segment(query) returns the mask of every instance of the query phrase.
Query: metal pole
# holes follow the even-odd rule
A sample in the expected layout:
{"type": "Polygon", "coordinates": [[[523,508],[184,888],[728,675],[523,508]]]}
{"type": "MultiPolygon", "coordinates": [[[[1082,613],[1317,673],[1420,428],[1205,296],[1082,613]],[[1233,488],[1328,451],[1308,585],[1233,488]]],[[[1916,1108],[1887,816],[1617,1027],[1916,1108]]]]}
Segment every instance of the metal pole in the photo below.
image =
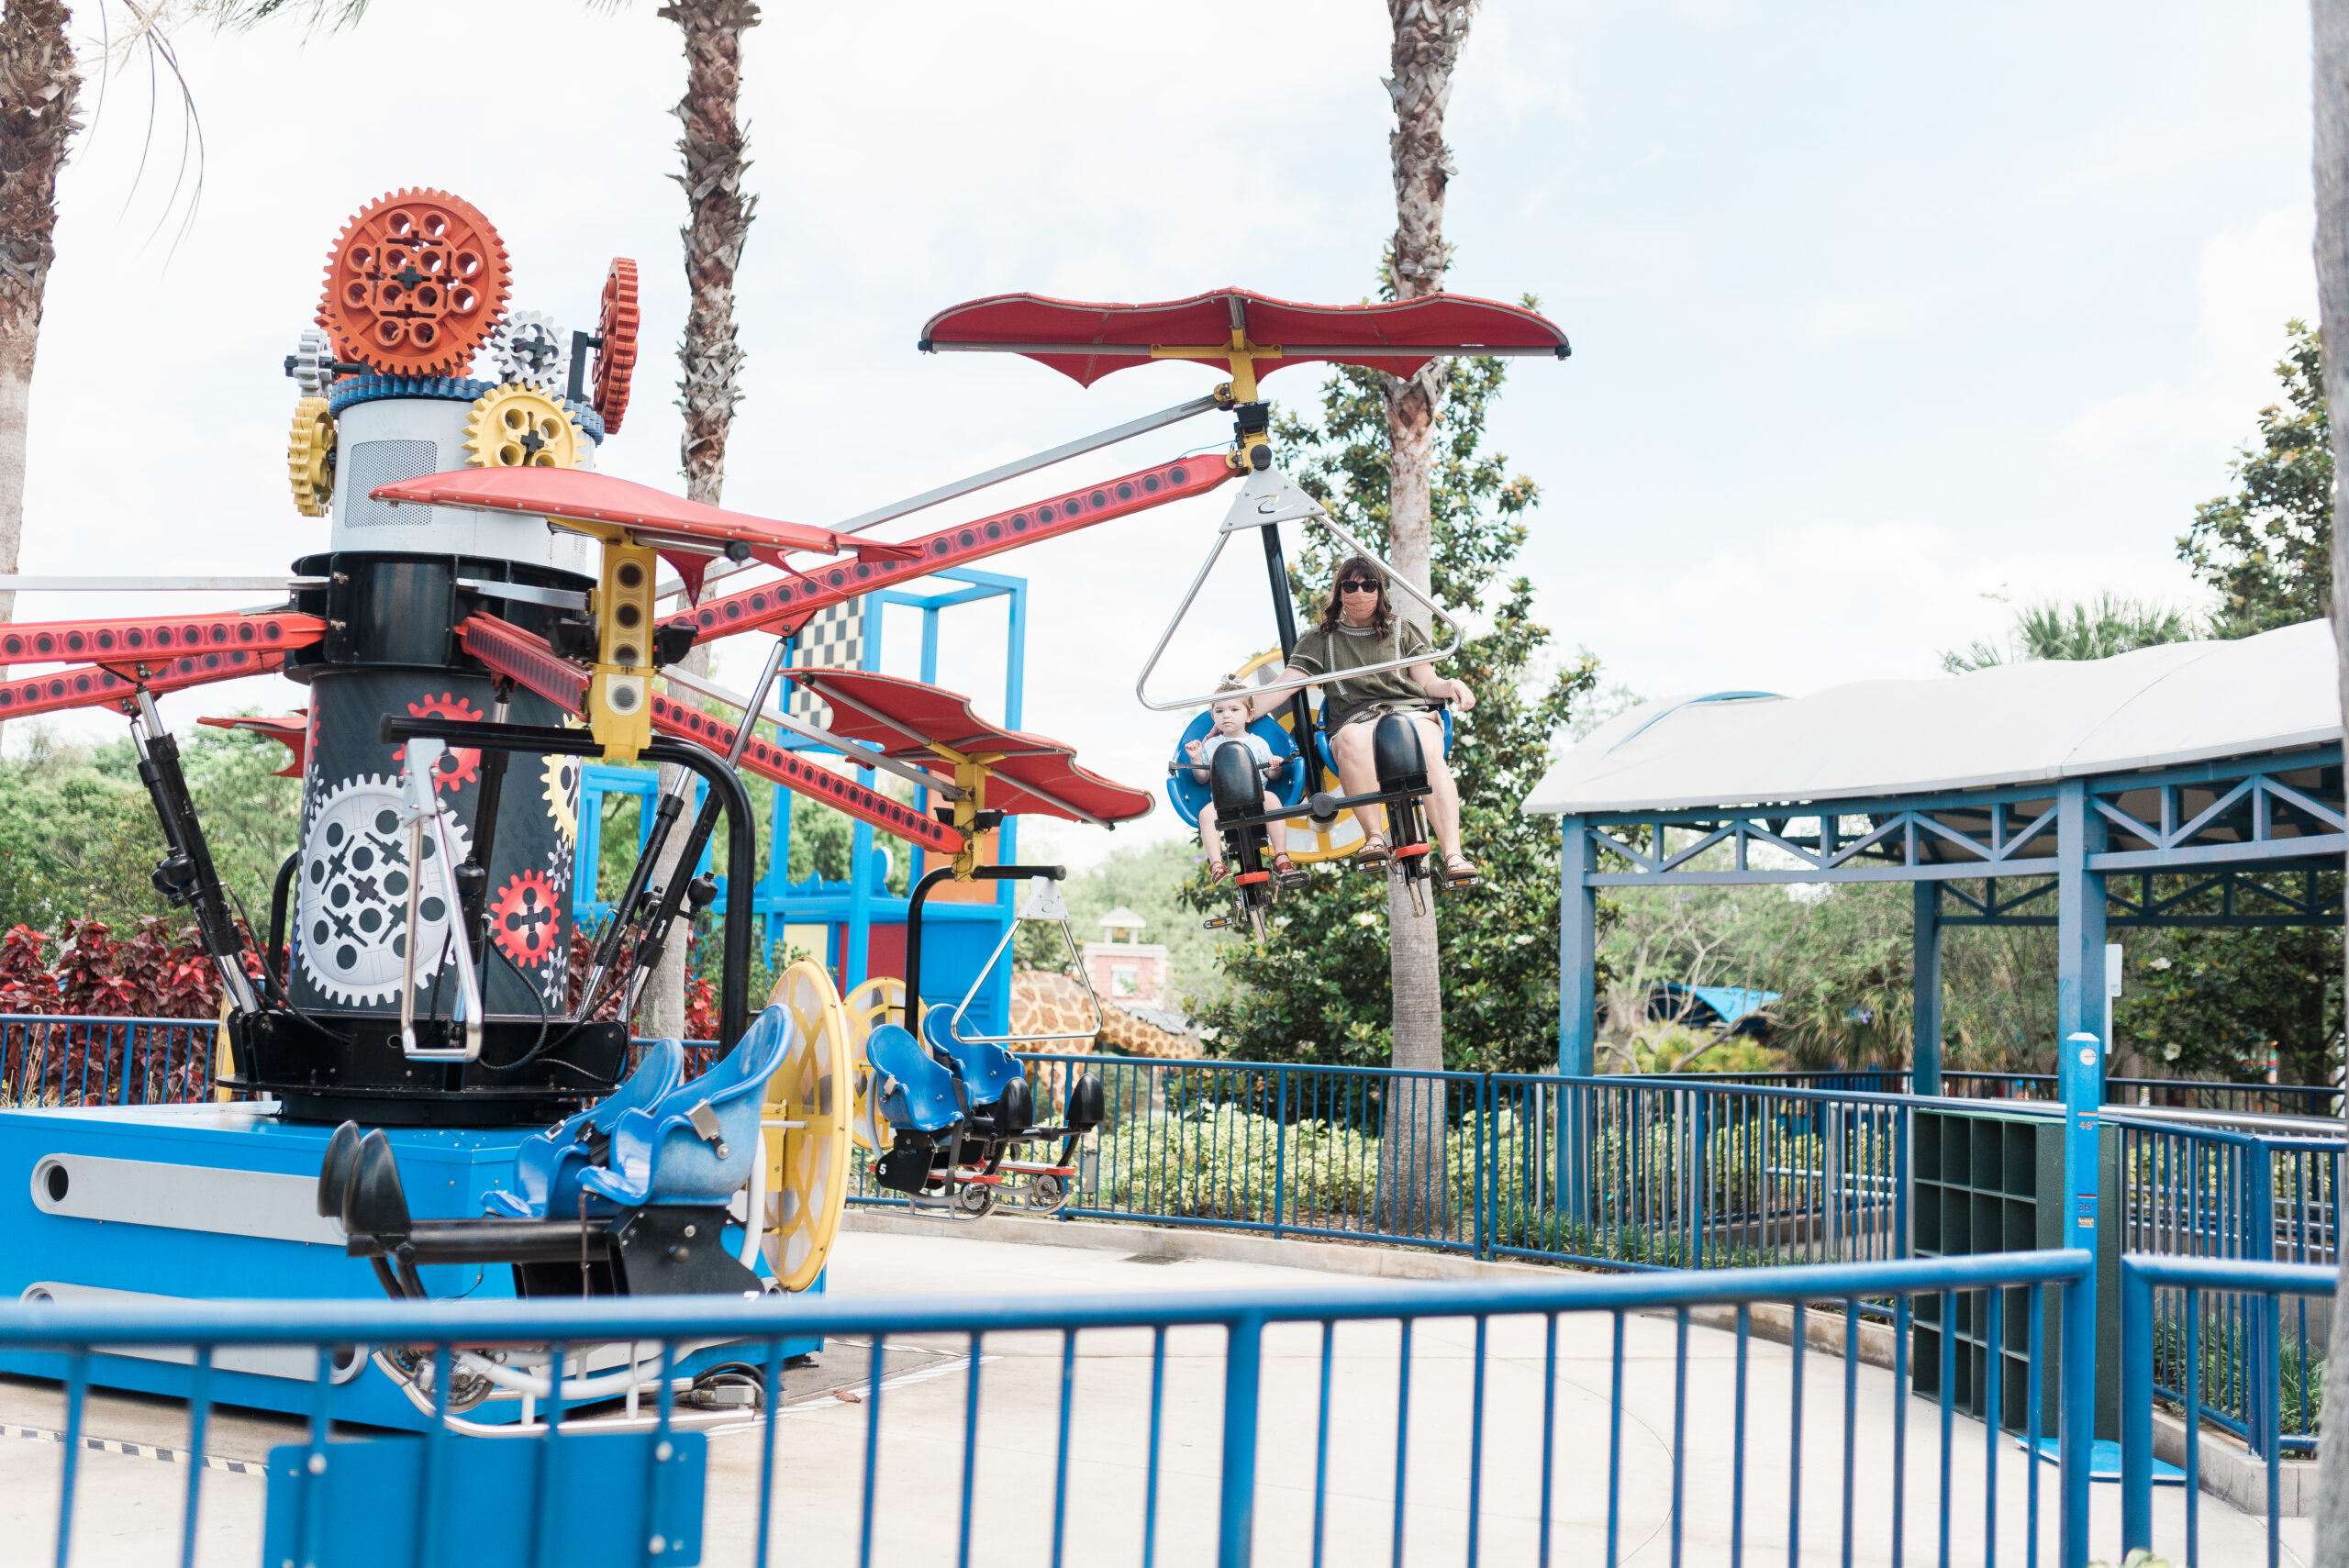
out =
{"type": "Polygon", "coordinates": [[[2122,1553],[2151,1547],[2152,1415],[2153,1395],[2153,1293],[2151,1284],[2124,1260],[2121,1285],[2121,1405],[2122,1553]]]}
{"type": "Polygon", "coordinates": [[[1230,1325],[1224,1396],[1217,1568],[1249,1568],[1252,1553],[1253,1499],[1257,1451],[1263,1318],[1250,1315],[1236,1319],[1230,1325]]]}
{"type": "Polygon", "coordinates": [[[876,526],[1007,480],[1076,457],[1219,407],[1217,399],[1209,395],[1186,402],[858,515],[836,526],[832,531],[844,535],[860,533],[876,526]]]}
{"type": "Polygon", "coordinates": [[[1941,1095],[1943,972],[1937,882],[1920,881],[1912,884],[1912,973],[1913,1004],[1911,1084],[1913,1093],[1922,1095],[1941,1095]]]}
{"type": "MultiPolygon", "coordinates": [[[[1285,666],[1297,640],[1294,601],[1286,573],[1278,525],[1260,528],[1279,643],[1285,666]]],[[[1308,791],[1318,783],[1316,769],[1315,718],[1306,689],[1300,688],[1290,694],[1289,702],[1292,722],[1292,738],[1297,744],[1308,791]]]]}

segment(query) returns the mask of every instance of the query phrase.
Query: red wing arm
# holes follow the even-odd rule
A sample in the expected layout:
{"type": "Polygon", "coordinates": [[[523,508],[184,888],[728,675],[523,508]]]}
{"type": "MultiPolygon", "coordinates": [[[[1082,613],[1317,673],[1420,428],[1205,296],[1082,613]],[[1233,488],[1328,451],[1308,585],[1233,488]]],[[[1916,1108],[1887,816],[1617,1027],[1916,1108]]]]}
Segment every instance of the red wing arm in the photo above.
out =
{"type": "Polygon", "coordinates": [[[904,559],[839,562],[771,584],[709,600],[671,621],[692,624],[702,640],[797,620],[896,580],[920,576],[943,567],[965,564],[1027,544],[1212,491],[1237,475],[1219,452],[1161,464],[1061,495],[904,541],[904,559]]]}
{"type": "MultiPolygon", "coordinates": [[[[101,665],[82,665],[30,678],[20,677],[0,684],[0,718],[14,718],[76,708],[128,703],[141,683],[101,665]]],[[[278,671],[284,662],[284,653],[231,649],[187,655],[144,665],[150,673],[143,684],[150,693],[158,694],[278,671]]]]}
{"type": "MultiPolygon", "coordinates": [[[[963,847],[963,836],[913,808],[794,753],[752,736],[740,766],[923,848],[952,855],[963,847]]],[[[569,713],[582,713],[590,675],[584,668],[560,655],[537,636],[494,618],[475,616],[459,628],[464,651],[569,713]]],[[[722,752],[730,748],[736,727],[655,693],[651,706],[651,727],[662,733],[705,744],[722,752]]]]}
{"type": "Polygon", "coordinates": [[[287,612],[263,615],[228,614],[186,617],[126,617],[73,621],[19,623],[0,628],[0,665],[88,660],[117,664],[152,660],[157,664],[188,654],[218,651],[286,651],[320,641],[326,624],[317,617],[287,612]]]}

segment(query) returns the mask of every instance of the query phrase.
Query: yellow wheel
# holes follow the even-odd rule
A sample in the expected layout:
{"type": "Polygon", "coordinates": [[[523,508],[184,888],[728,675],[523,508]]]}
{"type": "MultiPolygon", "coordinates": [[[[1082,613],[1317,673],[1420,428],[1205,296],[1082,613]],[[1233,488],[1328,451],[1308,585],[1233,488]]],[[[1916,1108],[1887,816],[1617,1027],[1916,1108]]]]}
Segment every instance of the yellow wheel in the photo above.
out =
{"type": "Polygon", "coordinates": [[[807,1290],[821,1271],[846,1204],[851,1139],[850,1027],[829,971],[812,961],[800,961],[784,971],[768,1002],[787,1007],[796,1024],[794,1043],[767,1086],[763,1120],[798,1122],[799,1126],[763,1129],[763,1153],[766,1162],[763,1253],[775,1279],[788,1292],[807,1290]]]}
{"type": "Polygon", "coordinates": [[[849,1022],[854,1091],[852,1126],[856,1144],[874,1152],[885,1151],[892,1141],[889,1130],[881,1118],[876,1096],[873,1092],[873,1073],[866,1052],[866,1043],[874,1028],[884,1022],[906,1022],[901,1013],[905,1001],[904,981],[896,977],[882,976],[870,979],[851,990],[843,1004],[849,1022]]]}
{"type": "MultiPolygon", "coordinates": [[[[1286,820],[1271,831],[1275,851],[1285,851],[1295,863],[1308,864],[1350,858],[1360,849],[1364,836],[1360,823],[1352,811],[1344,811],[1327,832],[1317,831],[1308,817],[1302,815],[1286,820]]],[[[1255,656],[1234,672],[1234,678],[1245,682],[1262,669],[1280,663],[1283,658],[1277,648],[1255,656]]],[[[1334,795],[1344,793],[1341,783],[1334,774],[1308,757],[1318,780],[1317,790],[1334,795]]],[[[1285,707],[1274,716],[1279,727],[1296,741],[1294,716],[1285,707]]]]}

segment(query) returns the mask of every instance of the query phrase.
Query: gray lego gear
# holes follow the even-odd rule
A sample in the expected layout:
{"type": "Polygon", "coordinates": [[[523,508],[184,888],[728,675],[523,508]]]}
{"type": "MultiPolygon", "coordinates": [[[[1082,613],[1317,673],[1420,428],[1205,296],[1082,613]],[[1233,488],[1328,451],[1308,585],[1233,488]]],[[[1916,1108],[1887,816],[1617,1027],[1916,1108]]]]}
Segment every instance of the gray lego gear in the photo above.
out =
{"type": "Polygon", "coordinates": [[[291,373],[305,396],[323,396],[337,377],[333,368],[336,360],[331,341],[324,331],[311,328],[302,332],[291,361],[291,373]]]}
{"type": "Polygon", "coordinates": [[[494,328],[486,347],[502,384],[522,384],[560,399],[567,390],[569,347],[567,337],[552,317],[535,312],[511,312],[494,328]]]}

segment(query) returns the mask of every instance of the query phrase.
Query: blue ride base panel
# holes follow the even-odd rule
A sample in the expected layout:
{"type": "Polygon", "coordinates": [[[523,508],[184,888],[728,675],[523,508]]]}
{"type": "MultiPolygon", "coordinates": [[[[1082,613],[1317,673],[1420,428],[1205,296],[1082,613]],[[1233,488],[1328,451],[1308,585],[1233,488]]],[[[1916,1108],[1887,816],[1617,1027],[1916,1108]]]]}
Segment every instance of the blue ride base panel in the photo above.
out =
{"type": "MultiPolygon", "coordinates": [[[[284,1122],[264,1103],[0,1110],[0,1298],[153,1305],[173,1299],[379,1299],[384,1295],[368,1261],[346,1256],[340,1225],[316,1213],[317,1176],[331,1127],[284,1122]]],[[[516,1145],[534,1129],[459,1129],[389,1128],[412,1213],[420,1219],[481,1217],[488,1193],[510,1186],[516,1145]]],[[[314,1351],[256,1347],[218,1351],[210,1385],[216,1402],[306,1415],[314,1409],[317,1373],[314,1351]]],[[[328,1411],[334,1419],[421,1431],[429,1418],[360,1346],[336,1357],[328,1411]]],[[[192,1373],[188,1351],[158,1351],[147,1355],[94,1354],[89,1375],[95,1385],[185,1397],[192,1373]]],[[[419,1273],[434,1298],[499,1299],[515,1296],[511,1268],[501,1264],[424,1267],[419,1273]]],[[[61,1379],[68,1370],[61,1353],[0,1353],[0,1372],[61,1379]]],[[[677,1363],[681,1377],[719,1362],[762,1362],[762,1349],[706,1350],[677,1363]]],[[[467,1413],[478,1423],[518,1420],[518,1402],[494,1399],[467,1413]]],[[[784,1340],[784,1356],[818,1352],[819,1338],[784,1340]]],[[[742,1233],[729,1226],[724,1243],[739,1251],[742,1233]]]]}

